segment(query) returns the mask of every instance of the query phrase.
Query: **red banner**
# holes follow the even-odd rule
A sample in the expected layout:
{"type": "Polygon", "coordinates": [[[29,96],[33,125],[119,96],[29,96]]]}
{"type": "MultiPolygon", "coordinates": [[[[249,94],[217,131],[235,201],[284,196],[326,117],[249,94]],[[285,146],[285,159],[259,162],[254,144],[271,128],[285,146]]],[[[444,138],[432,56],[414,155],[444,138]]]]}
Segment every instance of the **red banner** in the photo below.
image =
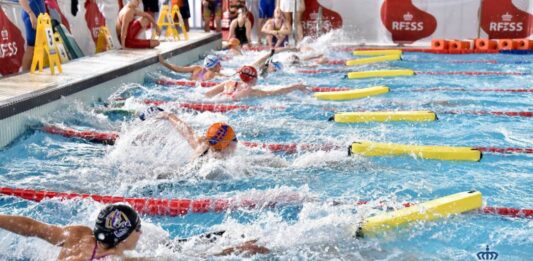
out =
{"type": "Polygon", "coordinates": [[[305,0],[305,10],[302,18],[303,22],[304,35],[317,35],[317,32],[319,9],[322,8],[322,16],[321,33],[325,33],[333,29],[337,29],[342,27],[343,22],[341,16],[337,13],[319,4],[317,0],[305,0]]]}
{"type": "Polygon", "coordinates": [[[100,11],[97,4],[96,4],[94,0],[86,0],[85,5],[86,12],[85,15],[85,19],[93,40],[95,43],[97,42],[99,30],[101,26],[105,26],[105,17],[100,11]]]}
{"type": "Polygon", "coordinates": [[[10,21],[1,8],[0,9],[0,75],[6,75],[16,73],[18,72],[21,66],[22,60],[24,53],[24,39],[19,29],[10,21]]]}
{"type": "Polygon", "coordinates": [[[61,11],[58,4],[56,0],[46,0],[45,2],[49,15],[50,13],[51,18],[56,20],[63,24],[70,32],[71,30],[71,29],[68,21],[61,11]]]}
{"type": "Polygon", "coordinates": [[[526,12],[519,9],[513,4],[512,0],[484,0],[482,3],[481,18],[481,28],[488,34],[489,38],[501,39],[514,38],[526,38],[533,33],[533,16],[526,12]]]}
{"type": "Polygon", "coordinates": [[[417,7],[413,5],[412,0],[385,0],[381,8],[381,19],[383,24],[392,35],[393,42],[406,43],[411,43],[431,35],[435,30],[437,26],[437,22],[434,16],[417,8],[417,7]]]}

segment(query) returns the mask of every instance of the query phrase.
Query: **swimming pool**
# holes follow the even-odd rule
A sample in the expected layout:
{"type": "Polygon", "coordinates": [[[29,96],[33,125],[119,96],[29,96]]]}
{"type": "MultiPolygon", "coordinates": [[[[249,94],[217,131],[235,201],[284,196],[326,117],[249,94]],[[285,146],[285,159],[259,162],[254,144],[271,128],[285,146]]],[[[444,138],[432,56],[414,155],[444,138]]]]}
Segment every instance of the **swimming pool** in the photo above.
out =
{"type": "MultiPolygon", "coordinates": [[[[294,93],[285,96],[241,101],[236,103],[257,106],[255,110],[241,110],[224,113],[198,112],[177,109],[171,104],[161,105],[166,109],[175,111],[201,134],[213,121],[226,121],[235,128],[239,140],[264,143],[333,144],[340,148],[330,151],[299,152],[294,154],[275,153],[240,146],[237,155],[226,161],[208,159],[187,164],[188,148],[167,123],[152,121],[142,122],[132,117],[118,113],[100,113],[103,104],[65,104],[62,110],[40,119],[33,119],[36,126],[0,153],[0,178],[2,186],[10,187],[136,197],[177,198],[253,198],[259,201],[280,201],[279,206],[237,210],[219,213],[191,214],[179,217],[144,216],[144,233],[137,250],[144,255],[172,258],[203,258],[202,253],[216,253],[224,247],[258,237],[259,243],[275,251],[259,258],[288,259],[322,259],[477,260],[475,255],[488,245],[504,260],[526,260],[533,252],[532,219],[510,218],[472,213],[428,223],[420,223],[366,239],[353,239],[350,229],[366,217],[383,209],[355,205],[356,200],[387,201],[393,207],[401,207],[401,202],[420,202],[463,191],[477,190],[482,192],[487,205],[530,209],[533,202],[532,154],[485,154],[480,162],[422,160],[411,157],[377,157],[347,156],[346,149],[351,142],[360,140],[412,144],[487,147],[533,147],[532,117],[511,117],[468,113],[475,111],[533,111],[532,93],[496,91],[490,89],[531,89],[533,82],[533,59],[529,56],[495,54],[487,55],[438,55],[404,52],[402,61],[353,67],[354,70],[405,68],[426,72],[474,71],[522,72],[526,75],[419,75],[408,77],[355,80],[343,79],[344,73],[298,74],[293,71],[272,75],[264,82],[272,87],[302,80],[315,86],[359,88],[383,84],[392,88],[389,94],[344,102],[317,101],[310,94],[294,93]],[[436,122],[418,123],[414,122],[343,124],[327,121],[336,112],[359,110],[434,110],[440,119],[436,122]],[[113,147],[44,133],[38,129],[40,123],[51,123],[82,129],[120,132],[121,137],[113,147]],[[227,235],[211,244],[195,242],[185,244],[179,252],[170,251],[160,242],[167,237],[186,237],[220,229],[228,230],[227,235]],[[344,203],[333,207],[332,200],[344,203]]],[[[84,224],[90,226],[102,204],[86,200],[65,201],[49,200],[37,203],[10,197],[0,197],[0,212],[27,215],[43,221],[61,224],[84,224]]],[[[124,85],[114,97],[127,97],[124,108],[139,110],[147,107],[141,100],[149,99],[184,102],[207,102],[202,96],[203,88],[162,86],[154,82],[162,77],[182,78],[177,74],[164,70],[148,73],[143,84],[132,83],[124,85]]],[[[27,240],[1,231],[1,259],[17,260],[54,258],[59,251],[36,239],[27,240]]],[[[249,54],[224,63],[226,73],[233,73],[238,66],[253,61],[257,53],[249,54]]],[[[329,55],[336,59],[351,59],[351,53],[330,51],[329,55]]],[[[331,69],[346,68],[337,66],[323,66],[331,69]]]]}

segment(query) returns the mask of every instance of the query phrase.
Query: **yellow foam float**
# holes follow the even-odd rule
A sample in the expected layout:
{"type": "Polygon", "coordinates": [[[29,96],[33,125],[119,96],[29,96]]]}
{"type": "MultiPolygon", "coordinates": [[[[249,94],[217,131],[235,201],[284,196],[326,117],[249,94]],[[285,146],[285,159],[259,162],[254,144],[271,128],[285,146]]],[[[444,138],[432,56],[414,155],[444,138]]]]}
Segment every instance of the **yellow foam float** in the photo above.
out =
{"type": "Polygon", "coordinates": [[[387,55],[371,57],[366,58],[356,59],[346,61],[346,65],[349,66],[361,65],[387,61],[393,61],[402,59],[400,54],[394,54],[392,55],[387,55]]]}
{"type": "Polygon", "coordinates": [[[355,227],[355,236],[360,237],[367,236],[406,225],[413,222],[426,221],[430,221],[478,209],[482,206],[482,193],[475,191],[463,192],[450,195],[408,207],[395,211],[382,213],[367,219],[359,226],[355,227]]]}
{"type": "Polygon", "coordinates": [[[371,56],[390,55],[397,55],[401,56],[402,52],[401,50],[397,49],[388,49],[384,50],[358,50],[353,52],[353,55],[362,56],[371,56]]]}
{"type": "Polygon", "coordinates": [[[337,113],[329,120],[341,123],[349,123],[372,122],[402,121],[434,121],[438,118],[435,113],[430,111],[381,111],[377,112],[343,112],[337,113]]]}
{"type": "Polygon", "coordinates": [[[346,75],[350,79],[360,79],[367,78],[386,77],[390,77],[407,76],[411,76],[415,74],[413,70],[407,69],[397,69],[395,70],[378,70],[368,71],[350,72],[346,75]]]}
{"type": "Polygon", "coordinates": [[[410,155],[425,159],[446,160],[469,161],[479,161],[482,155],[480,150],[468,147],[433,146],[414,145],[410,145],[386,143],[368,142],[364,141],[362,142],[354,142],[349,149],[349,155],[354,154],[360,154],[366,156],[387,156],[410,155]]]}
{"type": "Polygon", "coordinates": [[[366,88],[346,91],[328,92],[315,92],[314,97],[320,100],[348,100],[357,99],[388,93],[390,89],[385,86],[376,86],[372,87],[366,88]]]}

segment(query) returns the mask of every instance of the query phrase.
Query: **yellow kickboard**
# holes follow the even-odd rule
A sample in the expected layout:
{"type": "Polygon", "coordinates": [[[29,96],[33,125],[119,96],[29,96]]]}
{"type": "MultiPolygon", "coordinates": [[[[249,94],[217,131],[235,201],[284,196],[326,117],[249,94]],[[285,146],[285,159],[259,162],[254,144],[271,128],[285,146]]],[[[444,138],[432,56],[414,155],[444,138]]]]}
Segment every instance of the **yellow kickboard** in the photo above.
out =
{"type": "Polygon", "coordinates": [[[475,191],[470,191],[450,195],[426,202],[418,204],[395,211],[382,213],[369,218],[360,226],[356,228],[356,236],[365,236],[372,235],[379,232],[400,227],[409,223],[419,221],[429,221],[447,217],[451,215],[458,214],[472,210],[479,209],[482,205],[482,193],[475,191]]]}
{"type": "Polygon", "coordinates": [[[379,56],[364,58],[350,60],[346,61],[346,66],[351,66],[367,64],[375,63],[379,62],[390,61],[400,60],[401,59],[401,55],[397,54],[392,54],[394,55],[387,55],[379,56]]]}
{"type": "Polygon", "coordinates": [[[409,69],[400,69],[396,70],[380,70],[368,71],[350,72],[346,75],[350,79],[359,79],[367,78],[388,77],[406,76],[410,76],[414,75],[414,71],[409,69]]]}
{"type": "Polygon", "coordinates": [[[383,94],[389,92],[389,88],[385,86],[375,86],[373,87],[365,88],[346,91],[330,92],[315,92],[314,97],[320,100],[350,100],[357,99],[383,94]]]}
{"type": "Polygon", "coordinates": [[[389,55],[401,55],[402,53],[402,51],[397,49],[391,49],[387,50],[361,50],[355,51],[354,50],[353,55],[364,56],[370,56],[389,55]]]}
{"type": "Polygon", "coordinates": [[[479,150],[468,147],[431,146],[394,144],[370,142],[354,142],[350,147],[349,154],[360,154],[366,156],[385,156],[408,155],[414,155],[417,157],[425,159],[447,160],[470,161],[480,161],[482,153],[479,150]]]}
{"type": "Polygon", "coordinates": [[[372,122],[402,121],[433,121],[437,119],[436,114],[430,111],[383,111],[379,112],[343,112],[335,114],[334,121],[340,123],[349,123],[372,122]]]}

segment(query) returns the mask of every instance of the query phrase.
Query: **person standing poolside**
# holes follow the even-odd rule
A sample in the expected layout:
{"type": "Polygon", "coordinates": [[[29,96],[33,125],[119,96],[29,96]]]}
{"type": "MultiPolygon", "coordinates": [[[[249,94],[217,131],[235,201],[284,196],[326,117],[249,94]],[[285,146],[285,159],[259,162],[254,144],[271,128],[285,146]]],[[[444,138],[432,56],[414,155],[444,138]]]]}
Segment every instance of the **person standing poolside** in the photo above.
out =
{"type": "Polygon", "coordinates": [[[274,17],[274,11],[276,8],[276,0],[259,0],[258,9],[259,13],[258,26],[257,28],[259,28],[258,33],[258,42],[261,46],[262,43],[263,35],[262,29],[266,21],[274,17]]]}
{"type": "Polygon", "coordinates": [[[155,13],[158,13],[159,11],[159,0],[142,0],[144,12],[148,13],[154,20],[155,18],[155,13]]]}
{"type": "Polygon", "coordinates": [[[158,40],[141,39],[137,38],[142,31],[148,29],[152,25],[156,30],[157,34],[161,33],[160,29],[152,16],[137,9],[139,5],[139,0],[132,0],[120,10],[117,18],[116,27],[116,33],[123,48],[154,48],[160,44],[158,40]]]}
{"type": "Polygon", "coordinates": [[[307,91],[306,85],[299,83],[274,90],[270,90],[266,91],[252,88],[257,84],[258,74],[254,66],[244,66],[238,70],[240,81],[236,81],[230,80],[222,83],[211,88],[205,95],[207,98],[218,97],[233,100],[235,101],[247,98],[262,97],[272,96],[286,94],[296,90],[307,91]]]}
{"type": "Polygon", "coordinates": [[[287,24],[284,21],[283,14],[279,8],[274,11],[274,18],[267,21],[263,27],[262,31],[266,36],[267,41],[267,45],[272,48],[283,47],[288,46],[289,35],[291,31],[287,24]]]}
{"type": "Polygon", "coordinates": [[[251,37],[252,25],[247,15],[248,13],[246,8],[240,8],[238,11],[238,17],[231,22],[230,27],[230,38],[237,38],[243,46],[251,43],[251,37]]]}
{"type": "Polygon", "coordinates": [[[110,205],[101,210],[96,220],[94,229],[83,225],[60,226],[43,223],[26,217],[6,215],[0,215],[0,228],[27,237],[37,237],[61,248],[59,255],[56,260],[95,260],[111,256],[127,259],[124,255],[124,251],[134,250],[141,235],[141,222],[136,212],[130,207],[126,205],[110,205]]]}
{"type": "Polygon", "coordinates": [[[218,76],[226,77],[222,74],[220,72],[222,68],[221,62],[219,57],[215,55],[208,55],[204,60],[203,66],[196,65],[183,67],[172,64],[167,63],[160,54],[158,57],[161,64],[171,70],[178,73],[191,73],[191,80],[196,81],[208,81],[213,79],[218,76]]]}
{"type": "Polygon", "coordinates": [[[222,8],[222,0],[203,0],[202,2],[203,8],[204,30],[206,32],[210,32],[210,24],[211,16],[214,16],[214,24],[217,32],[221,32],[221,28],[222,8]]]}
{"type": "Polygon", "coordinates": [[[24,53],[22,61],[22,71],[30,71],[31,65],[33,59],[35,42],[36,38],[36,31],[39,13],[40,14],[46,13],[46,9],[45,7],[44,0],[20,0],[19,2],[23,10],[22,13],[22,18],[24,23],[26,34],[26,39],[27,47],[24,53]]]}
{"type": "Polygon", "coordinates": [[[285,20],[289,28],[291,28],[293,23],[295,23],[296,30],[297,34],[296,37],[295,42],[298,43],[303,39],[303,33],[302,20],[303,13],[305,10],[305,0],[278,0],[277,7],[282,10],[284,17],[285,15],[285,20]],[[295,21],[293,21],[293,12],[295,15],[295,21]],[[297,9],[295,9],[295,5],[297,5],[297,9]]]}
{"type": "MultiPolygon", "coordinates": [[[[176,5],[179,7],[180,13],[182,17],[185,28],[185,29],[188,33],[190,29],[189,20],[190,16],[191,18],[190,11],[188,0],[172,0],[172,6],[176,5]]],[[[179,22],[179,18],[178,17],[174,17],[174,21],[177,22],[179,22]]]]}

